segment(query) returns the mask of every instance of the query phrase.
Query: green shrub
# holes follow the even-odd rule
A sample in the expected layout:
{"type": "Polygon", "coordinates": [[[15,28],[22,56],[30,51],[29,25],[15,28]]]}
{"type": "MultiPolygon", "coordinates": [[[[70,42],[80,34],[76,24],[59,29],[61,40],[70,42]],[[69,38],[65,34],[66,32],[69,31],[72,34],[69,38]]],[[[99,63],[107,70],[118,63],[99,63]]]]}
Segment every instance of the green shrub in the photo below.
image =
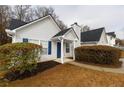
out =
{"type": "Polygon", "coordinates": [[[118,49],[113,47],[107,46],[97,45],[99,46],[82,46],[75,49],[75,56],[76,60],[80,61],[89,62],[97,63],[104,64],[113,64],[119,62],[119,61],[121,50],[118,49]]]}
{"type": "Polygon", "coordinates": [[[7,70],[11,72],[20,71],[18,72],[23,73],[25,71],[31,71],[36,68],[37,64],[37,61],[40,59],[42,46],[36,45],[37,44],[27,43],[16,43],[10,44],[12,43],[8,44],[7,44],[0,46],[0,66],[1,66],[0,68],[4,68],[2,69],[7,70]]]}

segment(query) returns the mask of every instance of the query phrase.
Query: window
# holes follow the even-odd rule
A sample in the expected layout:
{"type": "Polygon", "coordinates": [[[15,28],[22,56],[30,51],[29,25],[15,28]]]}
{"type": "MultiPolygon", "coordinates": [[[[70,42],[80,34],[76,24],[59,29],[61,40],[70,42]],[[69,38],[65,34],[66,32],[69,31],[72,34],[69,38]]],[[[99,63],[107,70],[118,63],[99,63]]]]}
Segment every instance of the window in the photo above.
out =
{"type": "Polygon", "coordinates": [[[49,41],[48,44],[48,55],[51,55],[51,51],[52,47],[51,45],[51,41],[49,41]]]}
{"type": "Polygon", "coordinates": [[[28,42],[28,38],[23,38],[23,42],[28,42]]]}
{"type": "Polygon", "coordinates": [[[47,48],[42,48],[42,55],[47,55],[47,48]]]}
{"type": "Polygon", "coordinates": [[[70,48],[69,43],[66,43],[66,53],[69,53],[70,52],[70,48]]]}
{"type": "Polygon", "coordinates": [[[47,55],[48,51],[48,41],[42,41],[41,39],[40,43],[41,42],[40,46],[41,44],[43,48],[42,49],[42,55],[47,55]]]}
{"type": "Polygon", "coordinates": [[[40,45],[39,44],[39,40],[33,39],[28,39],[28,42],[36,44],[40,45]]]}

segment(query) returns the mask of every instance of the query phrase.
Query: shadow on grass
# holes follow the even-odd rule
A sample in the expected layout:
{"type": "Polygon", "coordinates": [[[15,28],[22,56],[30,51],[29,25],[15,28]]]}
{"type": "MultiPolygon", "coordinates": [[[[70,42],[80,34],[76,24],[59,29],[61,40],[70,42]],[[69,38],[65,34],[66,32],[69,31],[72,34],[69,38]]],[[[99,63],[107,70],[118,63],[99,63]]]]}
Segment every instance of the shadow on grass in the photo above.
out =
{"type": "Polygon", "coordinates": [[[10,80],[8,81],[13,81],[19,79],[24,79],[35,75],[39,73],[54,67],[57,65],[61,64],[54,61],[48,61],[46,62],[42,62],[38,63],[37,68],[31,72],[27,71],[23,72],[25,73],[19,74],[19,72],[18,71],[14,73],[8,73],[8,76],[7,74],[6,79],[10,80]]]}

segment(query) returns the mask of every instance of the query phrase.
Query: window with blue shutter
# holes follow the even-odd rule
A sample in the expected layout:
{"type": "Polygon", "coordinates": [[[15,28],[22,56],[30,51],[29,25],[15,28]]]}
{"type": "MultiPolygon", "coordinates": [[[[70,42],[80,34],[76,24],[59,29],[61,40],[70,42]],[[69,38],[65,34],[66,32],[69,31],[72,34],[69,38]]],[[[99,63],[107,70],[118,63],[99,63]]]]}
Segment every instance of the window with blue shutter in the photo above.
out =
{"type": "Polygon", "coordinates": [[[28,38],[23,38],[23,42],[28,42],[28,38]]]}
{"type": "Polygon", "coordinates": [[[51,55],[52,45],[51,41],[49,41],[48,44],[48,55],[51,55]]]}

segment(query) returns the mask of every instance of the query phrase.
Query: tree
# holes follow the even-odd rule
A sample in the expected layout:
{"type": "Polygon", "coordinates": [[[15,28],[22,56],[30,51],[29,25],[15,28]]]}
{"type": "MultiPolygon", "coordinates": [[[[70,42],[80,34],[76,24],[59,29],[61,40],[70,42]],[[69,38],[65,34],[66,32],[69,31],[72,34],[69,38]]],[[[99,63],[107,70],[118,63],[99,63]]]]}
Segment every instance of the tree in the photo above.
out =
{"type": "Polygon", "coordinates": [[[20,20],[23,21],[27,22],[32,21],[35,19],[37,19],[41,17],[48,16],[46,15],[51,15],[55,20],[58,24],[59,26],[62,30],[67,28],[67,26],[60,20],[59,19],[54,10],[52,7],[43,7],[39,6],[33,7],[29,5],[17,5],[13,7],[12,12],[12,18],[15,18],[20,20]]]}
{"type": "Polygon", "coordinates": [[[116,45],[120,46],[124,46],[124,40],[122,40],[118,38],[115,40],[116,45]]]}
{"type": "Polygon", "coordinates": [[[10,13],[10,7],[5,5],[4,6],[0,6],[0,45],[1,45],[11,42],[11,38],[7,36],[7,32],[6,34],[5,29],[9,24],[7,23],[9,23],[10,13]]]}
{"type": "Polygon", "coordinates": [[[124,40],[121,40],[121,44],[119,45],[124,46],[124,40]]]}
{"type": "Polygon", "coordinates": [[[48,15],[52,15],[52,18],[53,16],[56,20],[58,17],[55,13],[53,8],[51,7],[47,7],[49,8],[45,7],[38,6],[34,8],[34,12],[36,17],[38,18],[43,17],[48,15]]]}
{"type": "Polygon", "coordinates": [[[67,28],[67,26],[60,20],[56,14],[54,9],[51,7],[43,7],[37,6],[34,10],[34,11],[36,18],[45,17],[43,16],[51,15],[55,20],[58,24],[61,29],[62,30],[67,28]]]}
{"type": "Polygon", "coordinates": [[[3,25],[0,24],[0,45],[7,44],[5,43],[10,43],[11,42],[11,38],[7,36],[7,32],[6,34],[5,29],[3,26],[3,25]]]}
{"type": "Polygon", "coordinates": [[[32,19],[28,19],[33,15],[30,16],[31,12],[30,14],[31,9],[30,11],[31,7],[30,5],[17,5],[15,6],[14,6],[12,10],[12,14],[13,16],[11,17],[18,19],[22,21],[30,21],[32,19]]]}
{"type": "Polygon", "coordinates": [[[67,29],[67,27],[62,21],[58,19],[57,21],[56,21],[60,28],[60,29],[65,30],[63,29],[67,29]]]}
{"type": "Polygon", "coordinates": [[[28,11],[28,13],[26,17],[25,16],[25,21],[28,22],[33,21],[35,18],[34,12],[33,8],[28,9],[31,11],[28,11]]]}
{"type": "Polygon", "coordinates": [[[1,5],[0,8],[0,23],[1,25],[6,27],[8,24],[8,23],[10,16],[11,12],[10,14],[11,7],[6,5],[1,5]]]}
{"type": "Polygon", "coordinates": [[[90,27],[86,25],[84,26],[83,26],[82,30],[85,31],[89,31],[90,29],[90,27]]]}

